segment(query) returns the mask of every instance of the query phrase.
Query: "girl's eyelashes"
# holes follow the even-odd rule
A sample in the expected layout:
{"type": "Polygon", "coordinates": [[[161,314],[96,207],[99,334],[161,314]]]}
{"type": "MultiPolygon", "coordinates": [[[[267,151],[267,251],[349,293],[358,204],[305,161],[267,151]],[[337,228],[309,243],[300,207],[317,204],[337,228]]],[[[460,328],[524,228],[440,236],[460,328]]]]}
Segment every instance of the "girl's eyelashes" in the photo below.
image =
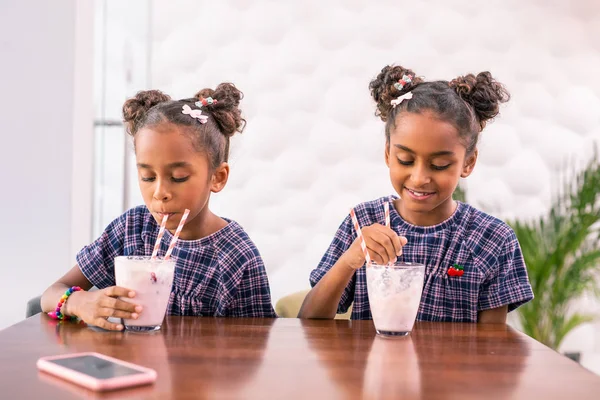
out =
{"type": "MultiPolygon", "coordinates": [[[[452,163],[448,163],[450,164],[438,166],[438,165],[431,164],[431,168],[434,170],[439,171],[444,170],[448,168],[452,165],[452,163]]],[[[398,158],[398,162],[402,165],[407,166],[414,164],[414,161],[407,161],[399,159],[398,158]]]]}
{"type": "MultiPolygon", "coordinates": [[[[171,177],[171,181],[175,183],[182,183],[188,180],[189,179],[189,175],[185,177],[179,178],[171,177]]],[[[142,177],[140,178],[142,182],[151,182],[155,181],[156,178],[154,177],[142,177]]]]}

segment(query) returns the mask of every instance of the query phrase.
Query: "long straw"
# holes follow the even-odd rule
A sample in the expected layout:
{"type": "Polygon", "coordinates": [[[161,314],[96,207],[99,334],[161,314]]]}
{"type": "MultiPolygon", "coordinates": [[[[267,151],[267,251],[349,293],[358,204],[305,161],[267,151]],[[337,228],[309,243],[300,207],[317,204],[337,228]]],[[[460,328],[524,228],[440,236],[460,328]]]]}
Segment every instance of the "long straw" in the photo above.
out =
{"type": "Polygon", "coordinates": [[[368,253],[367,247],[358,222],[354,209],[352,208],[350,211],[350,215],[355,229],[356,231],[361,244],[361,248],[365,256],[366,263],[369,264],[371,263],[371,259],[368,253]]]}
{"type": "Polygon", "coordinates": [[[384,204],[385,218],[385,226],[389,228],[390,228],[390,215],[389,206],[389,202],[386,201],[384,204]]]}
{"type": "MultiPolygon", "coordinates": [[[[385,203],[384,201],[384,206],[385,222],[385,226],[389,228],[390,228],[390,210],[389,203],[387,200],[385,203]]],[[[388,265],[392,265],[393,264],[390,260],[390,262],[388,262],[388,265]]]]}
{"type": "Polygon", "coordinates": [[[171,241],[168,249],[165,255],[164,260],[168,260],[169,259],[174,248],[180,233],[182,229],[189,214],[190,210],[186,209],[181,219],[177,229],[171,241]]]}
{"type": "Polygon", "coordinates": [[[154,261],[157,257],[160,246],[160,243],[164,234],[169,214],[165,214],[163,217],[158,234],[151,258],[154,261]]]}

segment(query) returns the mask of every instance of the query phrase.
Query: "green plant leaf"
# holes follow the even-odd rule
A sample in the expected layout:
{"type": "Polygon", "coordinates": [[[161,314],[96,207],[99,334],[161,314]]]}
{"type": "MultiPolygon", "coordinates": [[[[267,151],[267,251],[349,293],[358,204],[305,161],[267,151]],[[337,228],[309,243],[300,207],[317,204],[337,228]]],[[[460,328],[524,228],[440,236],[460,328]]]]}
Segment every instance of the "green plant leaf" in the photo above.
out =
{"type": "Polygon", "coordinates": [[[554,339],[553,348],[558,349],[558,348],[567,334],[576,327],[585,323],[592,322],[596,317],[589,315],[584,315],[576,313],[572,315],[565,321],[563,320],[561,324],[556,327],[555,337],[554,339]]]}
{"type": "Polygon", "coordinates": [[[577,326],[593,320],[593,316],[578,313],[570,315],[569,310],[572,303],[586,293],[598,295],[600,291],[595,276],[600,268],[600,164],[596,151],[592,160],[588,162],[583,170],[577,172],[573,169],[554,199],[548,212],[536,219],[528,221],[509,221],[519,241],[535,297],[533,301],[519,308],[519,316],[524,332],[556,350],[566,335],[577,326]]]}

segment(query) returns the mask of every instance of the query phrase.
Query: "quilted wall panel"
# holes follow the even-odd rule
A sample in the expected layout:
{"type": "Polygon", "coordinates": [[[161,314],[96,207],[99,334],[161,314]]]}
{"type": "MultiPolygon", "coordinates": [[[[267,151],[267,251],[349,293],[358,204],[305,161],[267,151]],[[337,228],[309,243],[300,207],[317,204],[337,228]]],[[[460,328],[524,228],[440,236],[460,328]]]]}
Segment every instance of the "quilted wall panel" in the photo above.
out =
{"type": "MultiPolygon", "coordinates": [[[[450,79],[460,74],[489,70],[509,88],[513,98],[502,110],[501,116],[483,132],[480,145],[480,159],[473,175],[464,182],[471,203],[501,218],[530,218],[546,211],[566,160],[585,161],[600,138],[600,1],[487,1],[483,7],[469,0],[407,2],[346,0],[328,1],[326,9],[321,1],[151,1],[150,87],[159,88],[176,97],[188,97],[199,89],[232,80],[246,95],[242,106],[248,123],[246,131],[232,142],[232,173],[227,188],[211,200],[215,212],[241,222],[261,250],[268,270],[274,302],[288,293],[308,288],[308,273],[316,266],[338,226],[351,206],[392,192],[383,158],[383,125],[373,114],[374,109],[367,88],[369,82],[387,63],[399,63],[430,79],[450,79]]],[[[563,348],[600,353],[600,325],[588,324],[571,335],[563,348]]],[[[597,302],[585,300],[581,306],[600,311],[597,302]]]]}

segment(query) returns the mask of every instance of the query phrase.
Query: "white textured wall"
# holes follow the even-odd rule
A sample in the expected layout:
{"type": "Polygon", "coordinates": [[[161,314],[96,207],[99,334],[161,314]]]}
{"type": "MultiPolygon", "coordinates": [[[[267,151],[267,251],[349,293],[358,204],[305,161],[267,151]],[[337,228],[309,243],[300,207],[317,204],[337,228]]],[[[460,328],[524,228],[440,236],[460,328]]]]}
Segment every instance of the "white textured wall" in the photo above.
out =
{"type": "MultiPolygon", "coordinates": [[[[151,85],[177,97],[188,97],[203,86],[213,86],[222,81],[232,81],[247,95],[243,106],[248,122],[246,131],[233,144],[231,180],[224,192],[213,197],[212,207],[220,214],[239,220],[260,248],[268,269],[274,301],[288,293],[309,287],[307,274],[316,265],[350,206],[392,192],[383,160],[383,124],[374,117],[367,85],[386,63],[399,63],[430,79],[450,79],[459,74],[489,70],[508,87],[514,99],[503,109],[501,117],[486,129],[481,141],[479,162],[472,176],[464,182],[471,202],[502,218],[528,218],[546,211],[561,163],[571,154],[589,154],[593,142],[600,140],[600,1],[488,1],[483,4],[469,0],[408,2],[396,1],[331,1],[305,0],[292,2],[272,1],[157,1],[153,1],[151,85]]],[[[590,324],[577,331],[563,348],[600,353],[600,324],[590,324]]],[[[597,308],[596,303],[587,302],[589,311],[597,308]]]]}
{"type": "Polygon", "coordinates": [[[263,251],[273,283],[274,297],[306,287],[308,271],[318,262],[335,229],[351,205],[392,191],[383,161],[383,124],[374,116],[367,85],[385,63],[400,63],[431,79],[450,78],[462,73],[489,70],[507,85],[513,96],[498,120],[487,128],[482,137],[479,163],[472,176],[465,182],[471,202],[503,218],[537,216],[548,208],[555,173],[570,154],[590,152],[590,144],[600,138],[600,2],[586,2],[570,8],[560,2],[530,1],[528,6],[516,1],[487,2],[485,8],[468,1],[410,2],[410,11],[399,1],[334,1],[326,11],[320,1],[283,2],[267,1],[239,2],[153,1],[152,85],[178,97],[190,96],[204,85],[213,86],[222,81],[233,81],[247,94],[243,107],[248,120],[247,129],[233,146],[231,182],[223,193],[214,197],[213,208],[242,222],[263,251]]]}
{"type": "MultiPolygon", "coordinates": [[[[234,140],[231,159],[232,175],[226,190],[212,198],[212,208],[221,215],[236,219],[243,225],[260,248],[268,269],[274,302],[286,294],[309,287],[308,274],[318,262],[350,206],[392,192],[383,158],[383,125],[374,115],[367,84],[386,63],[400,63],[431,79],[449,79],[459,74],[489,70],[507,85],[513,96],[497,121],[486,129],[482,138],[479,162],[472,176],[466,181],[470,202],[501,218],[528,218],[546,211],[561,165],[568,156],[583,161],[600,135],[600,2],[589,0],[570,2],[558,0],[495,0],[482,3],[467,0],[406,2],[394,0],[330,0],[325,3],[315,0],[290,1],[246,0],[215,1],[177,0],[96,0],[96,44],[95,117],[118,120],[123,99],[141,89],[158,88],[176,97],[189,97],[200,88],[232,80],[247,94],[243,106],[248,123],[245,133],[234,140]]],[[[123,187],[123,145],[121,128],[97,129],[96,155],[95,234],[122,212],[124,194],[129,206],[141,203],[133,166],[129,159],[129,187],[123,187]]],[[[584,364],[600,372],[600,322],[579,327],[564,343],[563,350],[584,351],[584,364]]],[[[587,298],[578,305],[589,312],[600,312],[598,302],[587,298]]]]}
{"type": "Polygon", "coordinates": [[[25,305],[28,299],[38,295],[74,263],[73,249],[89,241],[91,214],[91,167],[90,161],[92,116],[91,107],[91,46],[92,32],[91,27],[92,17],[91,8],[83,4],[77,7],[75,1],[48,2],[39,0],[25,2],[14,0],[1,0],[0,5],[0,130],[1,139],[0,174],[2,184],[0,228],[1,279],[0,284],[0,329],[17,322],[25,317],[25,305]]]}

